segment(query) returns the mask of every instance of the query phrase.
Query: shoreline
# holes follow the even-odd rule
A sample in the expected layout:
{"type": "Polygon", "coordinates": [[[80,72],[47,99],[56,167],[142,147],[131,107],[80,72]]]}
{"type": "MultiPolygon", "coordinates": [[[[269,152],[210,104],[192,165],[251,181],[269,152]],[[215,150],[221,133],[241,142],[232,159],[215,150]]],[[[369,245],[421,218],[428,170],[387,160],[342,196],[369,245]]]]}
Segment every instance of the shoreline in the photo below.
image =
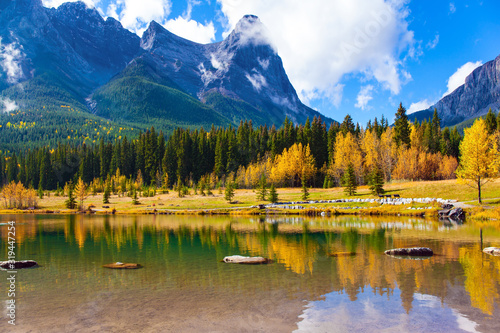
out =
{"type": "Polygon", "coordinates": [[[272,204],[267,201],[259,201],[253,189],[236,189],[232,202],[228,203],[224,198],[223,189],[215,190],[213,194],[206,196],[190,191],[187,195],[179,197],[175,191],[159,192],[152,196],[139,196],[139,204],[133,205],[133,199],[123,194],[115,193],[109,197],[110,203],[103,204],[103,193],[87,195],[83,201],[84,212],[65,208],[66,196],[57,195],[54,191],[46,191],[41,199],[38,199],[38,208],[25,209],[5,208],[0,209],[0,214],[52,214],[143,215],[209,215],[260,216],[270,215],[311,216],[336,216],[341,215],[364,216],[410,216],[432,218],[438,218],[438,211],[442,210],[444,204],[451,204],[464,210],[468,219],[488,221],[500,220],[500,182],[491,183],[484,191],[483,204],[478,206],[475,192],[458,184],[455,180],[425,181],[391,182],[384,186],[386,194],[395,196],[391,198],[374,196],[367,186],[359,186],[355,196],[347,197],[341,187],[327,189],[309,188],[309,199],[303,200],[300,188],[278,188],[279,204],[272,204]]]}

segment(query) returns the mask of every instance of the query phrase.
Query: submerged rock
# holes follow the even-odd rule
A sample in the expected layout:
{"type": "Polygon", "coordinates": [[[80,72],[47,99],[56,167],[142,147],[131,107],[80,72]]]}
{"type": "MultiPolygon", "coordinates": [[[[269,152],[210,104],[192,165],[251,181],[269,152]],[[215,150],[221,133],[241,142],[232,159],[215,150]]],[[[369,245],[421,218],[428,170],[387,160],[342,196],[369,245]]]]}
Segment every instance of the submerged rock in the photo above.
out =
{"type": "Polygon", "coordinates": [[[411,248],[402,248],[392,249],[385,251],[385,254],[389,255],[402,256],[430,256],[434,255],[432,249],[424,247],[415,247],[411,248]]]}
{"type": "Polygon", "coordinates": [[[222,261],[226,263],[248,264],[267,264],[273,262],[270,259],[261,257],[252,257],[236,255],[232,255],[234,256],[226,256],[222,261]]]}
{"type": "Polygon", "coordinates": [[[0,266],[1,268],[9,270],[16,269],[30,268],[38,266],[37,262],[32,260],[24,260],[22,261],[4,261],[0,262],[0,266]]]}
{"type": "Polygon", "coordinates": [[[500,256],[500,248],[494,247],[486,247],[488,248],[484,248],[483,251],[485,253],[496,256],[500,256]]]}
{"type": "Polygon", "coordinates": [[[116,269],[136,269],[141,268],[143,267],[139,264],[135,263],[127,263],[118,262],[114,263],[108,264],[101,266],[105,268],[116,269]]]}

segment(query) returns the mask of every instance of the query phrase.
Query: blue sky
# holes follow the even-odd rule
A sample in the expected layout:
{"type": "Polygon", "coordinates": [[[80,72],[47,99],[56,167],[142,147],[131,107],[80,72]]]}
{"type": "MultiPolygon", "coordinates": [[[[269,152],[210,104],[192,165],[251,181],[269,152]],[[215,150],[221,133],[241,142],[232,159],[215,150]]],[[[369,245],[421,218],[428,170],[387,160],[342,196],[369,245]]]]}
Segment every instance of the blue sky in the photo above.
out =
{"type": "MultiPolygon", "coordinates": [[[[328,116],[341,121],[347,113],[364,126],[369,119],[384,116],[392,120],[400,102],[411,112],[428,107],[464,82],[465,77],[476,67],[500,55],[500,2],[496,0],[463,0],[459,1],[401,0],[191,0],[83,0],[90,6],[95,6],[103,16],[112,16],[121,21],[124,26],[140,36],[152,19],[178,35],[202,43],[221,41],[244,14],[256,14],[267,28],[269,37],[281,56],[287,73],[303,102],[328,116]]],[[[42,0],[46,7],[56,7],[65,1],[59,0],[42,0]]]]}

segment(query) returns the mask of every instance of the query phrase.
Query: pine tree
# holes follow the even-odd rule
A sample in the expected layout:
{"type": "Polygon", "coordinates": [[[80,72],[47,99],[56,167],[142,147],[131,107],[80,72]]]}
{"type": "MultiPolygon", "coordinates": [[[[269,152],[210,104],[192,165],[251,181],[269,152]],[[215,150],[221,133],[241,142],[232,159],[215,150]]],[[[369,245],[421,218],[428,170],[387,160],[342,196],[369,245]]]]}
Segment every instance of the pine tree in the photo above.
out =
{"type": "Polygon", "coordinates": [[[357,186],[356,178],[354,168],[352,163],[349,163],[349,164],[342,178],[342,184],[345,188],[344,191],[348,196],[352,196],[356,194],[357,186]]]}
{"type": "Polygon", "coordinates": [[[265,201],[266,200],[267,192],[267,182],[265,174],[262,174],[261,179],[260,177],[257,193],[257,199],[261,201],[265,201]]]}
{"type": "Polygon", "coordinates": [[[370,189],[374,195],[380,195],[384,193],[385,192],[383,188],[384,182],[383,174],[379,167],[376,164],[369,176],[369,181],[370,189]]]}
{"type": "Polygon", "coordinates": [[[233,198],[235,194],[235,189],[234,191],[235,184],[232,182],[228,182],[227,186],[226,184],[225,195],[225,200],[230,203],[231,203],[233,198]]]}
{"type": "Polygon", "coordinates": [[[106,183],[103,195],[103,203],[106,204],[110,204],[109,199],[111,191],[110,184],[111,183],[107,182],[106,183]]]}
{"type": "Polygon", "coordinates": [[[71,180],[68,184],[68,198],[65,202],[66,207],[69,209],[74,209],[76,206],[76,200],[74,196],[74,188],[72,183],[71,180]]]}
{"type": "Polygon", "coordinates": [[[398,146],[402,144],[409,146],[411,141],[410,140],[410,128],[407,115],[406,114],[406,109],[402,106],[401,102],[400,105],[396,113],[396,117],[394,125],[394,133],[393,140],[398,146]]]}
{"type": "Polygon", "coordinates": [[[274,185],[275,184],[271,184],[270,190],[269,192],[268,199],[271,203],[275,203],[278,202],[278,194],[274,185]]]}
{"type": "Polygon", "coordinates": [[[40,199],[43,199],[44,191],[42,186],[40,185],[42,184],[39,184],[38,189],[38,195],[40,199]]]}
{"type": "Polygon", "coordinates": [[[347,114],[344,119],[344,120],[340,126],[340,130],[344,136],[349,132],[352,134],[356,133],[355,132],[355,126],[353,122],[352,117],[348,114],[347,114]]]}
{"type": "Polygon", "coordinates": [[[495,114],[493,113],[491,108],[490,108],[486,116],[485,121],[487,130],[489,135],[492,135],[497,129],[497,120],[495,114]]]}
{"type": "Polygon", "coordinates": [[[137,195],[137,191],[134,187],[132,191],[133,191],[132,201],[133,205],[138,205],[139,203],[138,197],[137,195]]]}
{"type": "Polygon", "coordinates": [[[304,171],[302,174],[301,184],[302,182],[302,195],[301,197],[304,201],[308,199],[309,197],[309,192],[307,186],[307,181],[304,171]]]}

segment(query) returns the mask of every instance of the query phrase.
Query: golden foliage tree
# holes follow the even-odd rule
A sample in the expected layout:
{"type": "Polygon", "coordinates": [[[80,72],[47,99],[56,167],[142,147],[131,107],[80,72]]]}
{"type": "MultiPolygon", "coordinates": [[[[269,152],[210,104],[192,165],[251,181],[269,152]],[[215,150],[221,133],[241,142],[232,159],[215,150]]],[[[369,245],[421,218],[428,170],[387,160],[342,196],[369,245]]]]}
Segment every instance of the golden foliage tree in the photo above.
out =
{"type": "Polygon", "coordinates": [[[16,183],[13,181],[5,186],[0,192],[0,196],[4,201],[4,208],[12,208],[23,209],[31,207],[37,208],[38,204],[36,191],[33,189],[26,189],[21,182],[16,183]]]}
{"type": "Polygon", "coordinates": [[[339,184],[344,173],[351,163],[356,177],[358,179],[358,183],[362,183],[359,180],[362,176],[363,172],[363,156],[357,138],[348,131],[345,136],[341,135],[337,135],[335,143],[334,162],[330,167],[329,171],[330,175],[336,179],[339,184]]]}
{"type": "Polygon", "coordinates": [[[276,156],[270,173],[271,182],[277,184],[284,184],[288,182],[291,187],[301,185],[301,178],[303,175],[309,179],[314,175],[316,171],[314,158],[311,153],[309,145],[304,146],[300,143],[292,145],[289,149],[284,149],[283,153],[276,156]]]}
{"type": "Polygon", "coordinates": [[[498,151],[498,145],[494,137],[488,134],[484,119],[477,119],[471,128],[465,129],[464,138],[460,145],[461,160],[456,173],[457,177],[459,183],[468,185],[478,190],[478,202],[481,203],[481,188],[488,182],[498,178],[499,164],[500,161],[498,151]]]}
{"type": "Polygon", "coordinates": [[[383,172],[386,181],[391,181],[391,174],[394,166],[394,162],[396,154],[397,148],[392,138],[393,134],[392,135],[393,130],[390,126],[381,136],[380,143],[380,156],[381,168],[383,172]]]}
{"type": "Polygon", "coordinates": [[[372,170],[376,166],[380,166],[380,141],[375,130],[367,130],[363,132],[361,140],[361,148],[364,155],[365,171],[368,172],[372,170]]]}
{"type": "Polygon", "coordinates": [[[80,204],[79,205],[79,209],[82,210],[83,210],[83,203],[84,201],[87,197],[87,187],[85,183],[83,181],[81,177],[80,177],[75,187],[75,193],[78,200],[80,204]]]}

